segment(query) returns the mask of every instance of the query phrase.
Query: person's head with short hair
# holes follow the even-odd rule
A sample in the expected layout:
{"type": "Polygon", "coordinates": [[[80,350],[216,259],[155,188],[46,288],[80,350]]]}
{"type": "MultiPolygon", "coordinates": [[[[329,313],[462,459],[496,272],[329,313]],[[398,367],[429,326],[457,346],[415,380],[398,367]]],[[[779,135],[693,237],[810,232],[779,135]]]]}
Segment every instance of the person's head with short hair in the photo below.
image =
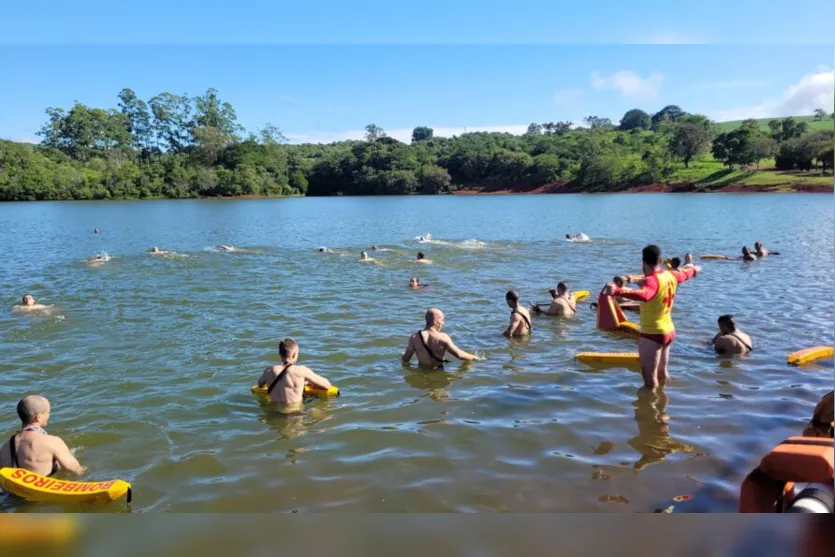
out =
{"type": "Polygon", "coordinates": [[[374,245],[372,245],[371,248],[372,251],[377,251],[379,249],[378,246],[374,245]]]}
{"type": "Polygon", "coordinates": [[[151,250],[152,253],[159,253],[160,251],[160,249],[158,247],[154,246],[151,250]]]}
{"type": "Polygon", "coordinates": [[[361,253],[361,259],[366,260],[364,259],[368,259],[368,255],[367,252],[363,251],[361,253]]]}
{"type": "Polygon", "coordinates": [[[325,252],[326,250],[326,248],[325,247],[322,247],[318,248],[318,251],[321,252],[325,252]]]}
{"type": "Polygon", "coordinates": [[[506,294],[505,298],[508,306],[512,308],[518,307],[519,303],[520,296],[516,290],[509,290],[506,294]]]}
{"type": "Polygon", "coordinates": [[[747,246],[743,246],[742,248],[742,252],[743,256],[748,256],[752,254],[747,246]]]}
{"type": "Polygon", "coordinates": [[[644,269],[644,274],[651,274],[660,263],[662,260],[660,247],[653,245],[649,245],[642,249],[642,262],[644,269]]]}
{"type": "Polygon", "coordinates": [[[566,234],[565,237],[566,239],[570,239],[571,237],[571,235],[570,234],[566,234]]]}
{"type": "Polygon", "coordinates": [[[23,427],[34,425],[45,427],[48,423],[51,408],[49,402],[45,397],[38,395],[27,395],[17,403],[17,412],[23,427]]]}
{"type": "Polygon", "coordinates": [[[681,259],[678,257],[673,257],[671,260],[670,264],[672,269],[676,270],[680,267],[681,263],[681,259]]]}
{"type": "Polygon", "coordinates": [[[556,290],[559,296],[563,296],[564,295],[568,292],[569,288],[567,283],[563,282],[558,282],[556,290]]]}
{"type": "Polygon", "coordinates": [[[283,363],[294,363],[298,360],[299,345],[293,338],[284,338],[279,344],[279,353],[283,363]]]}
{"type": "Polygon", "coordinates": [[[685,256],[685,264],[692,264],[693,260],[693,257],[691,253],[687,253],[685,256]]]}
{"type": "Polygon", "coordinates": [[[27,294],[23,296],[22,300],[22,304],[25,306],[31,306],[35,305],[35,301],[34,297],[30,294],[27,294]]]}
{"type": "Polygon", "coordinates": [[[417,288],[420,286],[419,282],[419,278],[415,276],[412,276],[410,280],[410,287],[413,288],[417,288]]]}
{"type": "Polygon", "coordinates": [[[762,247],[762,246],[761,242],[757,241],[754,243],[754,247],[755,251],[760,251],[762,247]]]}
{"type": "Polygon", "coordinates": [[[431,308],[426,312],[425,316],[425,320],[427,328],[433,328],[438,331],[442,329],[445,319],[443,312],[439,309],[435,308],[431,308]]]}
{"type": "Polygon", "coordinates": [[[624,279],[620,276],[615,276],[613,279],[613,283],[619,288],[623,288],[625,284],[624,279]]]}
{"type": "Polygon", "coordinates": [[[422,251],[417,253],[416,259],[419,260],[425,259],[425,255],[422,251]]]}
{"type": "Polygon", "coordinates": [[[736,327],[734,319],[732,315],[727,314],[719,317],[718,320],[718,324],[720,331],[723,335],[734,333],[736,331],[736,327]]]}

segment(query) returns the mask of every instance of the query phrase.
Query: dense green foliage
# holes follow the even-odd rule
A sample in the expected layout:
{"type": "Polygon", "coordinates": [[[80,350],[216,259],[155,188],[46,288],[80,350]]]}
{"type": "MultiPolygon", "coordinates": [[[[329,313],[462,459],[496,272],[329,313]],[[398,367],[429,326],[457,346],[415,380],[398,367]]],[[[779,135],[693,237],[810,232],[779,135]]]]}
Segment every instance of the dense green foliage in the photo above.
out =
{"type": "Polygon", "coordinates": [[[436,137],[430,127],[415,127],[409,144],[387,137],[383,129],[374,124],[367,125],[364,139],[324,144],[289,145],[277,127],[268,123],[263,129],[248,133],[238,124],[234,108],[211,89],[196,97],[163,93],[145,101],[128,88],[118,94],[118,109],[91,108],[77,102],[69,109],[49,108],[38,145],[0,141],[0,200],[91,199],[264,195],[309,195],[432,194],[464,189],[493,188],[529,188],[551,183],[569,183],[588,191],[606,191],[629,185],[701,179],[690,165],[709,153],[729,167],[745,167],[775,156],[779,169],[832,169],[832,131],[809,131],[808,124],[791,118],[773,121],[765,127],[753,120],[724,131],[705,117],[687,113],[673,104],[652,115],[636,108],[625,113],[617,127],[607,118],[587,116],[588,128],[573,129],[571,122],[532,123],[524,135],[478,132],[450,138],[436,137]]]}

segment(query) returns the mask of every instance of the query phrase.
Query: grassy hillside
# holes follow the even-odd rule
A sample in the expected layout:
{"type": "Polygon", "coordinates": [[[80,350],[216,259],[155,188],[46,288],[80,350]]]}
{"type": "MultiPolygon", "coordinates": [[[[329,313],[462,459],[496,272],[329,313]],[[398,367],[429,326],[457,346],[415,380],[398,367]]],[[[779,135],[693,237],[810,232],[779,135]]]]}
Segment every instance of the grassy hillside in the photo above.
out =
{"type": "MultiPolygon", "coordinates": [[[[795,121],[807,123],[810,131],[823,130],[831,130],[835,129],[835,121],[828,115],[822,120],[815,120],[813,116],[792,116],[795,121]]],[[[727,132],[739,128],[742,122],[740,119],[736,121],[732,121],[717,123],[717,128],[722,132],[727,132]]],[[[757,120],[762,130],[769,131],[768,122],[774,118],[765,118],[757,120]]]]}

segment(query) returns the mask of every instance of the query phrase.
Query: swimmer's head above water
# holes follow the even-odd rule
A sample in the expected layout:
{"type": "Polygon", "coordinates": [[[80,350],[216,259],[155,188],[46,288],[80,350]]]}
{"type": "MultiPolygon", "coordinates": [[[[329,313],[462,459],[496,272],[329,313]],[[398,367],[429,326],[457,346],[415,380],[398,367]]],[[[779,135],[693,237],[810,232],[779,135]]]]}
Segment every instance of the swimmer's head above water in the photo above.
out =
{"type": "Polygon", "coordinates": [[[416,258],[417,260],[421,260],[425,259],[425,254],[422,252],[418,252],[416,258]]]}
{"type": "Polygon", "coordinates": [[[625,283],[623,277],[619,276],[615,276],[613,279],[613,283],[619,288],[623,288],[625,283]]]}
{"type": "Polygon", "coordinates": [[[569,289],[568,284],[564,282],[559,282],[556,289],[558,296],[563,296],[568,293],[569,289]]]}
{"type": "Polygon", "coordinates": [[[411,277],[410,282],[410,287],[413,288],[418,288],[420,287],[419,278],[417,277],[411,277]]]}
{"type": "Polygon", "coordinates": [[[688,264],[692,264],[693,260],[693,257],[691,253],[687,253],[685,256],[685,264],[690,265],[688,264]]]}
{"type": "Polygon", "coordinates": [[[151,248],[151,252],[154,253],[159,253],[160,251],[161,250],[157,247],[155,246],[151,248]]]}
{"type": "Polygon", "coordinates": [[[378,246],[374,245],[369,248],[373,251],[378,251],[378,246]]]}
{"type": "Polygon", "coordinates": [[[723,315],[718,318],[718,326],[721,334],[726,335],[736,332],[736,327],[734,319],[732,315],[723,315]]]}
{"type": "Polygon", "coordinates": [[[295,340],[291,338],[284,338],[279,344],[279,354],[283,363],[288,364],[293,364],[298,360],[299,346],[295,340]]]}
{"type": "Polygon", "coordinates": [[[425,316],[426,328],[431,328],[437,331],[441,330],[444,324],[445,318],[443,312],[439,309],[435,308],[431,308],[426,312],[425,316]]]}
{"type": "Polygon", "coordinates": [[[49,401],[44,396],[34,395],[27,395],[17,403],[17,413],[22,423],[23,427],[35,425],[42,427],[48,426],[51,408],[49,401]]]}
{"type": "Polygon", "coordinates": [[[517,291],[511,290],[506,293],[505,299],[506,297],[506,302],[509,307],[514,309],[518,307],[520,297],[517,291]]]}
{"type": "Polygon", "coordinates": [[[367,252],[363,251],[361,253],[361,260],[366,260],[368,259],[368,255],[367,252]]]}
{"type": "Polygon", "coordinates": [[[22,301],[22,305],[25,306],[31,306],[35,305],[35,301],[34,297],[30,294],[27,294],[23,296],[22,301]]]}
{"type": "Polygon", "coordinates": [[[670,267],[671,265],[672,270],[678,270],[681,265],[681,259],[678,257],[673,257],[670,262],[670,267]]]}

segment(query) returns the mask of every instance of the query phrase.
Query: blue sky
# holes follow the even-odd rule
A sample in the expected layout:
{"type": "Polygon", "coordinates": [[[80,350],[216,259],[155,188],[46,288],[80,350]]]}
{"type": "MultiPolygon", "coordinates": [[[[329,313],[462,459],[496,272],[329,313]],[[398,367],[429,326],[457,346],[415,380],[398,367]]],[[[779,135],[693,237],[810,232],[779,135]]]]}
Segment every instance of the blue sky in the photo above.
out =
{"type": "Polygon", "coordinates": [[[96,107],[116,107],[118,90],[130,86],[144,99],[165,91],[197,95],[214,86],[236,108],[240,123],[252,131],[271,121],[294,141],[327,141],[361,136],[364,125],[373,122],[403,140],[415,125],[430,125],[441,136],[487,128],[521,133],[530,121],[580,120],[590,114],[617,119],[634,106],[651,112],[672,103],[719,120],[811,113],[818,106],[833,111],[833,48],[830,25],[814,25],[835,18],[835,2],[703,2],[699,5],[668,2],[633,3],[589,1],[570,4],[524,0],[505,2],[453,0],[412,3],[357,0],[350,2],[212,2],[146,0],[140,4],[91,2],[38,1],[6,6],[0,25],[0,63],[5,81],[0,90],[0,138],[32,141],[45,118],[45,107],[69,107],[76,100],[96,107]],[[808,44],[755,44],[765,41],[808,44]],[[711,44],[725,41],[750,44],[711,44]]]}

